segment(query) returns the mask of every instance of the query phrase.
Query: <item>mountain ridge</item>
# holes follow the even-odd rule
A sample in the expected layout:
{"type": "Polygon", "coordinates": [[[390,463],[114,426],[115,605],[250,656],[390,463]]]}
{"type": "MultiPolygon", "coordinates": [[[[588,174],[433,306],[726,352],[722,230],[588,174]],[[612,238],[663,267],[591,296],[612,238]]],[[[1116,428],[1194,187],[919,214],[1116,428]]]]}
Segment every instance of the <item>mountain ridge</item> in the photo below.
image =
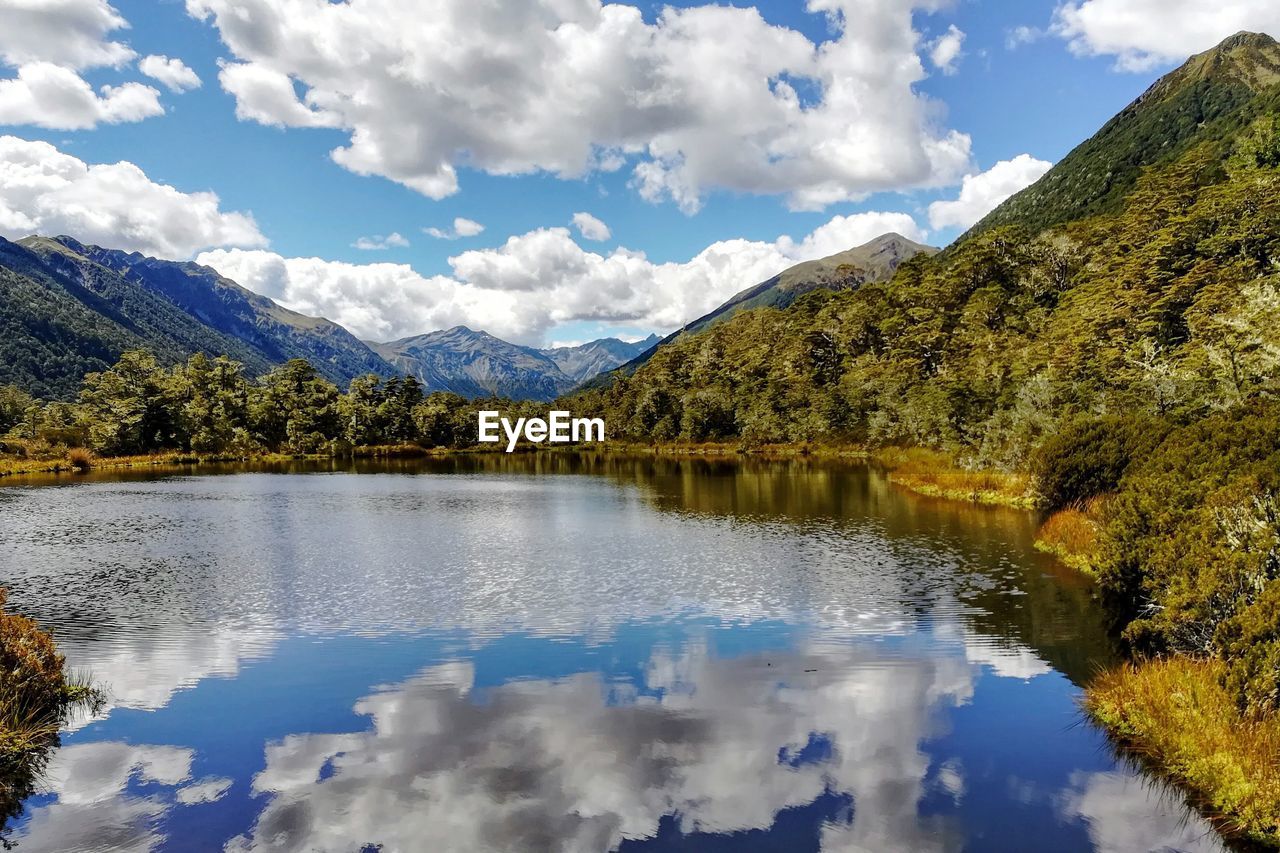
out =
{"type": "Polygon", "coordinates": [[[740,312],[762,307],[788,308],[803,294],[820,289],[834,291],[859,288],[865,284],[888,280],[903,262],[918,255],[932,256],[940,252],[938,248],[917,243],[895,232],[887,232],[863,244],[826,257],[798,263],[768,279],[739,292],[712,311],[695,319],[612,371],[600,374],[584,383],[588,387],[607,384],[614,373],[629,374],[645,363],[660,349],[687,335],[695,334],[730,319],[740,312]]]}
{"type": "Polygon", "coordinates": [[[1257,99],[1264,94],[1277,101],[1273,88],[1280,82],[1280,43],[1264,33],[1239,32],[1207,51],[1191,56],[1183,65],[1163,76],[1107,122],[1096,133],[1075,147],[1042,177],[995,208],[945,250],[949,253],[967,240],[1000,226],[1021,224],[1034,233],[1065,222],[1116,211],[1145,169],[1175,160],[1193,146],[1205,142],[1220,145],[1240,131],[1266,106],[1257,99]]]}
{"type": "Polygon", "coordinates": [[[511,343],[483,331],[460,325],[454,327],[386,342],[371,342],[371,347],[389,364],[422,382],[426,389],[447,391],[469,397],[506,397],[547,401],[555,399],[596,374],[590,372],[596,364],[608,363],[608,370],[634,355],[640,345],[649,346],[651,338],[633,345],[616,339],[601,339],[578,346],[541,349],[511,343]]]}

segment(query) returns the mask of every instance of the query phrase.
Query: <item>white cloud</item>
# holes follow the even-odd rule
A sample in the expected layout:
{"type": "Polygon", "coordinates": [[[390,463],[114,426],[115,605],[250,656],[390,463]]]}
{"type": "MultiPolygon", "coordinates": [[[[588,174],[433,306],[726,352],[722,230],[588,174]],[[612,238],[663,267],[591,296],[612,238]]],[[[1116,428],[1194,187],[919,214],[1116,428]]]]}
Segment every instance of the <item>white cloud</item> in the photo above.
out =
{"type": "Polygon", "coordinates": [[[201,81],[197,74],[180,59],[159,55],[149,55],[139,62],[139,69],[143,74],[156,80],[174,92],[181,92],[201,87],[201,81]]]}
{"type": "Polygon", "coordinates": [[[1209,49],[1225,38],[1241,30],[1280,33],[1280,5],[1273,0],[1219,0],[1210,4],[1199,0],[1069,0],[1057,7],[1052,30],[1067,42],[1072,52],[1082,56],[1115,56],[1117,70],[1144,72],[1161,65],[1182,61],[1192,54],[1209,49]]]}
{"type": "Polygon", "coordinates": [[[462,217],[456,217],[453,222],[452,228],[447,230],[434,227],[423,228],[423,232],[436,239],[451,240],[461,238],[477,236],[485,230],[485,226],[478,222],[462,217]]]}
{"type": "Polygon", "coordinates": [[[48,62],[75,69],[103,66],[121,67],[136,55],[127,45],[107,39],[108,34],[129,26],[122,16],[104,0],[7,0],[0,3],[0,59],[6,65],[19,66],[40,62],[48,62]]]}
{"type": "Polygon", "coordinates": [[[0,125],[28,124],[51,129],[69,130],[94,128],[99,123],[135,122],[165,112],[159,102],[159,92],[153,88],[136,82],[127,82],[119,86],[103,86],[98,94],[73,70],[46,62],[34,62],[20,67],[16,78],[0,80],[0,125]]]}
{"type": "Polygon", "coordinates": [[[231,779],[210,777],[193,782],[191,770],[196,753],[187,747],[130,744],[116,740],[70,744],[53,752],[41,785],[54,801],[31,808],[29,820],[16,832],[24,848],[39,850],[79,850],[102,849],[104,839],[110,839],[110,849],[122,853],[150,853],[166,841],[161,827],[175,804],[188,805],[217,801],[231,788],[231,779]]]}
{"type": "MultiPolygon", "coordinates": [[[[128,26],[126,20],[104,0],[0,0],[0,64],[16,69],[15,76],[0,80],[0,125],[28,125],[61,130],[91,129],[101,124],[134,122],[164,113],[157,89],[136,81],[101,86],[96,92],[81,75],[80,70],[102,66],[123,67],[137,55],[123,42],[110,40],[109,35],[128,26]]],[[[175,91],[200,85],[197,76],[180,61],[160,56],[148,56],[139,63],[139,70],[175,91]]]]}
{"type": "Polygon", "coordinates": [[[964,55],[962,46],[967,35],[953,24],[945,33],[929,43],[929,56],[933,65],[945,75],[954,75],[958,69],[957,64],[964,55]]]}
{"type": "Polygon", "coordinates": [[[354,248],[361,250],[374,251],[386,250],[392,248],[401,248],[410,246],[409,241],[396,231],[385,236],[379,235],[368,237],[360,237],[352,244],[354,248]]]}
{"type": "Polygon", "coordinates": [[[809,234],[798,244],[785,236],[776,241],[777,248],[793,263],[825,257],[862,245],[877,237],[887,233],[895,233],[917,242],[925,242],[928,236],[909,214],[888,212],[869,212],[843,216],[836,216],[809,234]]]}
{"type": "Polygon", "coordinates": [[[1034,43],[1046,35],[1045,31],[1035,27],[1021,25],[1012,28],[1006,32],[1006,49],[1014,50],[1022,46],[1034,43]]]}
{"type": "Polygon", "coordinates": [[[516,343],[541,344],[547,331],[565,322],[584,321],[672,330],[705,313],[739,291],[801,261],[821,257],[859,245],[888,230],[922,241],[926,236],[907,213],[864,213],[836,217],[799,241],[785,235],[773,242],[734,239],[716,242],[686,262],[652,263],[643,253],[621,248],[605,254],[585,250],[575,242],[568,227],[544,228],[510,238],[500,247],[466,251],[449,259],[453,275],[426,277],[404,264],[355,264],[312,258],[286,258],[267,251],[217,250],[202,254],[197,261],[218,269],[221,273],[304,314],[325,316],[346,326],[362,339],[387,340],[465,323],[516,343]]]}
{"type": "Polygon", "coordinates": [[[414,0],[186,0],[190,14],[211,21],[234,56],[219,75],[241,118],[279,126],[340,128],[349,133],[349,143],[332,151],[333,160],[355,173],[384,176],[435,199],[457,192],[459,166],[505,175],[544,171],[566,179],[632,164],[634,186],[649,201],[672,200],[689,213],[698,209],[706,192],[716,189],[785,196],[797,209],[816,209],[883,190],[947,184],[969,168],[969,137],[934,125],[935,110],[913,88],[924,76],[912,11],[937,7],[937,0],[808,0],[809,12],[826,15],[835,38],[818,44],[796,31],[768,24],[755,9],[714,5],[664,9],[651,24],[633,6],[596,0],[440,0],[428,16],[414,0]],[[817,100],[802,99],[788,80],[803,79],[817,100]]]}
{"type": "Polygon", "coordinates": [[[576,212],[572,218],[572,223],[584,239],[594,241],[605,241],[611,238],[611,230],[604,222],[591,214],[586,212],[576,212]]]}
{"type": "Polygon", "coordinates": [[[1051,163],[1034,158],[1027,154],[1022,154],[1010,160],[1001,161],[985,172],[966,176],[963,180],[960,192],[956,199],[935,202],[930,205],[928,213],[931,227],[938,229],[954,227],[964,229],[972,225],[1012,195],[1035,182],[1052,167],[1051,163]]]}
{"type": "Polygon", "coordinates": [[[73,235],[82,241],[169,258],[186,258],[205,248],[217,246],[264,247],[267,243],[250,214],[221,211],[218,197],[212,192],[184,193],[171,186],[153,182],[136,165],[126,162],[92,165],[61,152],[48,143],[0,135],[0,233],[14,238],[33,233],[73,235]]]}

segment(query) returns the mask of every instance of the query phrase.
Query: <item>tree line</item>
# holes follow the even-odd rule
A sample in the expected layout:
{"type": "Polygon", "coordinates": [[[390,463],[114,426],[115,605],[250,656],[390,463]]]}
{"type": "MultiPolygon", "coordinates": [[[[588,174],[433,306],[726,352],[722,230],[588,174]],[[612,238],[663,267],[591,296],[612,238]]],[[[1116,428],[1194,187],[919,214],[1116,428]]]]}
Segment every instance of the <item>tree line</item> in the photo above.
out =
{"type": "Polygon", "coordinates": [[[530,417],[543,407],[501,399],[473,401],[449,392],[425,393],[422,384],[412,376],[384,379],[373,374],[355,378],[344,393],[303,359],[292,360],[256,380],[247,378],[242,364],[222,356],[211,358],[199,352],[185,362],[166,368],[147,350],[126,351],[112,368],[86,375],[76,402],[42,402],[16,386],[0,386],[0,436],[69,447],[86,447],[103,456],[126,456],[168,451],[243,458],[269,452],[298,454],[341,453],[359,447],[401,444],[454,448],[474,444],[477,435],[476,412],[484,408],[530,417]]]}

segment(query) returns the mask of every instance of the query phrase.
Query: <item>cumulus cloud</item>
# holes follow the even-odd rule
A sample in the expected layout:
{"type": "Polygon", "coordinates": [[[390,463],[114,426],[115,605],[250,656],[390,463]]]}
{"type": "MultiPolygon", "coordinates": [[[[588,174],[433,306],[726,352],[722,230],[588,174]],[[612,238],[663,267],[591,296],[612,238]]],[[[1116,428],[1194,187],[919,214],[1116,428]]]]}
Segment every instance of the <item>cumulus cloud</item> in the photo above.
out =
{"type": "Polygon", "coordinates": [[[48,62],[75,69],[104,66],[121,67],[136,55],[126,44],[108,39],[109,34],[129,26],[124,18],[104,0],[18,0],[0,3],[0,59],[5,65],[20,66],[37,62],[48,62]]]}
{"type": "Polygon", "coordinates": [[[61,152],[49,143],[0,135],[0,233],[15,238],[33,233],[73,235],[82,241],[169,258],[188,258],[202,249],[218,246],[261,247],[268,243],[249,213],[221,211],[219,197],[211,192],[185,193],[171,186],[152,182],[140,168],[126,161],[113,164],[90,164],[61,152]]]}
{"type": "Polygon", "coordinates": [[[957,72],[959,60],[963,57],[963,43],[967,35],[953,24],[945,33],[929,43],[929,56],[933,65],[945,75],[952,75],[957,72]]]}
{"type": "Polygon", "coordinates": [[[368,237],[360,237],[352,244],[355,249],[370,251],[379,251],[394,248],[401,248],[410,246],[409,241],[396,231],[385,236],[379,235],[368,237]]]}
{"type": "Polygon", "coordinates": [[[1034,158],[1027,154],[1022,154],[1010,160],[1001,161],[985,172],[965,176],[957,199],[934,202],[929,207],[928,214],[931,227],[938,229],[953,227],[967,229],[1009,197],[1038,180],[1052,167],[1051,163],[1034,158]]]}
{"type": "Polygon", "coordinates": [[[201,81],[197,74],[180,59],[159,55],[150,55],[139,61],[139,69],[143,74],[156,80],[174,92],[181,92],[200,87],[201,81]]]}
{"type": "Polygon", "coordinates": [[[423,228],[423,232],[436,239],[451,240],[461,238],[477,236],[485,230],[485,226],[478,222],[464,217],[456,217],[453,222],[451,229],[443,229],[436,227],[423,228]]]}
{"type": "Polygon", "coordinates": [[[576,212],[572,218],[572,223],[584,239],[594,241],[604,241],[611,238],[611,231],[605,223],[588,212],[576,212]]]}
{"type": "Polygon", "coordinates": [[[1225,38],[1241,30],[1259,31],[1280,34],[1280,6],[1272,0],[1220,0],[1211,4],[1199,0],[1069,0],[1058,7],[1054,15],[1053,32],[1067,41],[1072,52],[1082,56],[1114,56],[1117,70],[1143,73],[1157,66],[1181,61],[1190,55],[1210,48],[1225,38]]]}
{"type": "Polygon", "coordinates": [[[89,129],[101,123],[135,122],[164,112],[157,89],[135,82],[127,82],[119,86],[103,86],[97,94],[74,70],[46,62],[35,62],[20,67],[15,78],[0,80],[0,124],[20,125],[27,124],[52,129],[66,130],[89,129]]]}
{"type": "Polygon", "coordinates": [[[286,258],[267,251],[217,250],[202,254],[197,260],[301,313],[324,316],[343,324],[364,339],[387,340],[461,324],[481,328],[507,340],[541,345],[547,331],[562,323],[582,320],[666,330],[674,329],[715,307],[734,294],[798,262],[821,257],[859,245],[889,230],[920,241],[927,236],[906,213],[872,213],[838,216],[798,241],[786,235],[772,242],[737,239],[716,242],[686,262],[653,263],[642,253],[621,247],[605,254],[583,250],[566,227],[543,228],[509,238],[502,246],[464,252],[449,259],[452,274],[427,277],[402,264],[355,264],[312,258],[286,258]]]}
{"type": "Polygon", "coordinates": [[[1153,785],[1149,779],[1127,773],[1077,771],[1071,775],[1071,786],[1055,798],[1058,813],[1066,821],[1082,820],[1097,853],[1124,853],[1136,850],[1175,850],[1190,853],[1227,853],[1218,835],[1207,828],[1201,819],[1189,819],[1183,800],[1173,791],[1161,785],[1153,785]]]}
{"type": "MultiPolygon", "coordinates": [[[[457,193],[459,166],[501,175],[546,172],[565,178],[631,166],[633,185],[646,200],[672,200],[688,213],[698,210],[706,192],[717,189],[786,196],[794,209],[816,209],[877,191],[948,184],[969,168],[970,139],[934,123],[936,112],[913,87],[925,76],[912,11],[937,7],[937,0],[809,0],[809,13],[825,15],[835,38],[816,44],[797,31],[767,23],[755,9],[714,5],[665,9],[650,23],[635,6],[594,0],[509,0],[487,3],[441,0],[426,17],[415,0],[186,0],[189,13],[213,24],[234,57],[219,73],[223,88],[235,97],[240,118],[283,127],[333,127],[349,133],[349,143],[331,152],[336,163],[358,174],[385,176],[434,199],[457,193]],[[795,80],[818,97],[800,97],[795,80]]],[[[952,34],[939,55],[947,59],[952,34]]]]}
{"type": "MultiPolygon", "coordinates": [[[[0,80],[0,124],[29,125],[58,130],[91,129],[102,123],[134,122],[164,113],[157,89],[135,81],[103,86],[96,91],[80,75],[82,69],[105,66],[122,67],[137,55],[124,43],[111,40],[110,34],[129,26],[123,17],[104,0],[13,0],[0,3],[0,63],[16,69],[15,76],[0,80]]],[[[175,91],[200,84],[193,72],[179,61],[150,55],[139,64],[141,72],[162,82],[175,91]]]]}

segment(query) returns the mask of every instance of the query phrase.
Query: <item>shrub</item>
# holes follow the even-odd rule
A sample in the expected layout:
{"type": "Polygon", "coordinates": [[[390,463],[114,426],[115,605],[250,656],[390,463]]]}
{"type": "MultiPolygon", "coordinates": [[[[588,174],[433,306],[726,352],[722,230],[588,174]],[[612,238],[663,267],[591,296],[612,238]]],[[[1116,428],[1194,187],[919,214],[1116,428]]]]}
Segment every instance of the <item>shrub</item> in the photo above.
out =
{"type": "Polygon", "coordinates": [[[1032,457],[1032,472],[1037,482],[1037,487],[1048,506],[1055,509],[1078,504],[1093,496],[1114,491],[1133,460],[1149,452],[1160,443],[1170,428],[1164,421],[1149,417],[1107,415],[1099,417],[1082,417],[1069,422],[1044,442],[1032,457]]]}

